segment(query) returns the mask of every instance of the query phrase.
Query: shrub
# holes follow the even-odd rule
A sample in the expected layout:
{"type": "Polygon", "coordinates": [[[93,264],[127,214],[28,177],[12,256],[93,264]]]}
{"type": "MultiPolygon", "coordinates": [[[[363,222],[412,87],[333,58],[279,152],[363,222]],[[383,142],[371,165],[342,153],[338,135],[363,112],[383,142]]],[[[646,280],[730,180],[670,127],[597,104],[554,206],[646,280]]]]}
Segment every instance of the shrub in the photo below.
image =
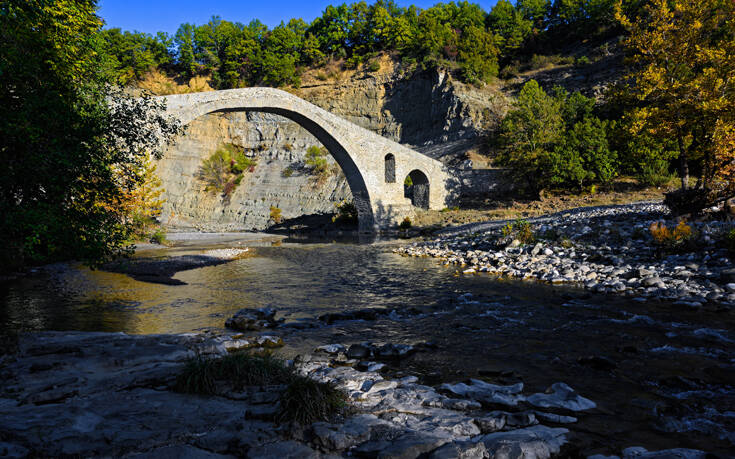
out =
{"type": "Polygon", "coordinates": [[[381,67],[379,62],[375,60],[368,65],[367,70],[369,72],[377,72],[381,67]]]}
{"type": "Polygon", "coordinates": [[[162,228],[158,228],[151,234],[150,238],[150,242],[153,243],[157,244],[162,245],[166,242],[166,231],[162,228]]]}
{"type": "Polygon", "coordinates": [[[569,56],[564,57],[557,55],[533,55],[528,63],[524,66],[529,70],[538,70],[548,68],[557,65],[565,65],[574,64],[575,60],[573,57],[569,56]]]}
{"type": "Polygon", "coordinates": [[[664,222],[655,222],[650,225],[649,230],[654,241],[657,245],[666,251],[672,252],[690,249],[695,239],[695,234],[692,228],[682,218],[675,227],[671,228],[667,227],[664,222]]]}
{"type": "Polygon", "coordinates": [[[330,169],[327,157],[328,152],[324,147],[312,146],[307,149],[305,162],[307,166],[309,166],[314,179],[312,184],[316,187],[323,185],[334,171],[330,169]]]}
{"type": "Polygon", "coordinates": [[[317,175],[322,175],[328,172],[327,152],[324,148],[316,146],[310,146],[306,152],[306,157],[305,161],[306,165],[310,167],[313,173],[317,175]]]}
{"type": "Polygon", "coordinates": [[[513,222],[507,223],[502,229],[502,235],[506,238],[515,239],[519,240],[523,244],[529,244],[536,241],[536,236],[531,225],[527,220],[519,218],[513,222]]]}
{"type": "Polygon", "coordinates": [[[713,199],[710,191],[705,189],[692,188],[688,189],[679,189],[665,193],[663,202],[670,210],[674,215],[697,214],[703,209],[710,206],[713,199]]]}
{"type": "Polygon", "coordinates": [[[288,166],[282,172],[282,176],[286,178],[290,177],[293,175],[294,171],[292,167],[288,166]]]}
{"type": "Polygon", "coordinates": [[[408,229],[412,227],[412,223],[409,217],[405,217],[399,225],[399,229],[404,230],[408,229]]]}
{"type": "Polygon", "coordinates": [[[666,185],[675,177],[669,170],[669,161],[664,159],[652,158],[650,161],[640,164],[638,173],[636,174],[636,178],[643,184],[647,186],[660,187],[666,185]]]}
{"type": "Polygon", "coordinates": [[[575,66],[580,67],[588,65],[592,62],[591,61],[587,56],[581,56],[575,60],[575,66]]]}
{"type": "Polygon", "coordinates": [[[216,193],[221,191],[224,197],[229,196],[240,183],[244,172],[253,172],[257,162],[256,158],[251,158],[245,155],[243,149],[232,144],[225,144],[219,148],[208,158],[203,161],[198,174],[199,179],[205,182],[205,190],[216,193]]]}
{"type": "Polygon", "coordinates": [[[353,225],[358,223],[358,214],[357,209],[353,202],[342,201],[334,206],[337,208],[337,214],[332,217],[332,222],[339,224],[348,225],[353,225]]]}
{"type": "Polygon", "coordinates": [[[282,212],[280,208],[274,206],[270,206],[270,215],[269,213],[270,218],[274,223],[279,224],[282,222],[282,212]]]}

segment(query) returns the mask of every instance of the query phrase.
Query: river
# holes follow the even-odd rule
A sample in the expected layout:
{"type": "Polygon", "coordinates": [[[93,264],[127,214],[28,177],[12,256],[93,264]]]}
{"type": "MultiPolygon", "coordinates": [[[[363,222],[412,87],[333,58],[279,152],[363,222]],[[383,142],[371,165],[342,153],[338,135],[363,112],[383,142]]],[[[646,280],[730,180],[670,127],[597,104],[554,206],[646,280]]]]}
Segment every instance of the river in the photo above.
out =
{"type": "MultiPolygon", "coordinates": [[[[91,270],[80,265],[52,265],[28,277],[0,286],[0,326],[14,330],[68,330],[121,331],[131,333],[174,333],[222,329],[225,319],[243,307],[273,307],[288,323],[326,313],[372,307],[390,307],[397,312],[374,321],[348,321],[318,328],[283,332],[287,345],[281,352],[287,356],[309,351],[319,344],[369,341],[402,343],[433,342],[436,350],[420,352],[392,366],[392,375],[417,374],[427,385],[479,377],[498,383],[525,382],[526,392],[543,391],[554,382],[564,381],[600,407],[579,417],[579,422],[570,426],[583,453],[618,452],[624,447],[640,445],[652,450],[676,447],[696,448],[728,457],[735,443],[735,341],[733,312],[724,310],[692,310],[661,302],[639,302],[619,297],[595,296],[573,288],[495,279],[482,275],[458,275],[454,268],[442,267],[435,259],[407,258],[392,253],[395,242],[366,244],[264,242],[251,244],[251,255],[228,263],[180,272],[174,277],[187,285],[164,285],[137,281],[123,274],[91,270]]],[[[200,253],[203,247],[192,246],[140,252],[139,257],[159,257],[200,253]]]]}

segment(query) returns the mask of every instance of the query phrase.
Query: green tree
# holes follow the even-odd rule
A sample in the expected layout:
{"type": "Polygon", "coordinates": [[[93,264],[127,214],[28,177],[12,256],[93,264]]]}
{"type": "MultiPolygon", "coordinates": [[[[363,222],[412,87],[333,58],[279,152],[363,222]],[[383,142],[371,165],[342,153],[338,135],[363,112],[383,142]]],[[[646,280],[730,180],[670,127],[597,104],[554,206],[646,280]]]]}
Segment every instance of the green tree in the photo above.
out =
{"type": "Polygon", "coordinates": [[[104,56],[98,51],[106,45],[98,33],[102,23],[95,13],[95,1],[61,0],[50,2],[9,0],[0,4],[0,38],[4,44],[0,51],[0,152],[4,166],[0,179],[0,242],[4,246],[2,269],[10,269],[23,263],[38,263],[61,259],[74,258],[95,264],[128,251],[126,244],[132,229],[122,204],[126,195],[141,184],[141,175],[134,172],[144,163],[147,151],[157,152],[161,135],[165,138],[178,132],[178,127],[165,119],[155,109],[160,107],[150,99],[131,99],[111,90],[109,75],[102,71],[100,64],[104,56]]]}
{"type": "Polygon", "coordinates": [[[537,194],[547,185],[547,158],[563,134],[564,124],[559,101],[545,93],[535,80],[531,80],[522,87],[515,106],[502,121],[500,127],[500,138],[501,152],[498,158],[499,164],[510,168],[522,187],[537,194]]]}
{"type": "Polygon", "coordinates": [[[607,138],[608,123],[595,117],[586,117],[581,121],[577,122],[563,136],[550,157],[549,179],[552,184],[561,185],[571,185],[579,188],[595,182],[609,185],[618,173],[617,154],[610,149],[607,138]]]}
{"type": "Polygon", "coordinates": [[[184,76],[190,78],[194,76],[196,72],[197,66],[195,59],[194,49],[195,43],[195,26],[189,23],[185,23],[180,25],[174,37],[177,51],[177,64],[184,76]]]}
{"type": "Polygon", "coordinates": [[[624,44],[631,56],[631,65],[627,78],[633,83],[623,90],[623,96],[634,99],[638,104],[625,115],[632,134],[652,136],[657,139],[674,139],[678,150],[679,174],[683,193],[689,188],[690,163],[700,172],[691,197],[684,197],[683,202],[692,202],[692,196],[704,196],[697,204],[701,207],[711,204],[709,192],[718,188],[718,200],[735,194],[735,87],[732,83],[735,79],[735,3],[728,0],[703,0],[695,2],[682,1],[652,0],[645,9],[645,20],[632,18],[625,14],[623,3],[617,4],[617,18],[630,33],[624,44]]]}
{"type": "Polygon", "coordinates": [[[518,0],[516,4],[517,11],[520,11],[524,19],[531,21],[536,33],[537,33],[545,29],[547,19],[550,14],[551,6],[551,0],[518,0]]]}
{"type": "Polygon", "coordinates": [[[509,0],[499,0],[493,8],[487,17],[487,22],[488,28],[498,35],[501,50],[506,54],[514,51],[521,47],[526,39],[531,33],[533,22],[529,19],[525,18],[522,12],[516,9],[509,0]]]}
{"type": "Polygon", "coordinates": [[[166,34],[160,33],[155,37],[142,33],[123,32],[117,28],[100,31],[98,35],[100,42],[99,48],[107,58],[107,63],[112,75],[122,84],[127,84],[139,79],[147,72],[156,67],[170,64],[173,60],[169,50],[172,46],[172,41],[166,34]]]}
{"type": "Polygon", "coordinates": [[[595,100],[585,96],[578,91],[570,94],[560,86],[555,86],[552,92],[553,97],[557,99],[561,108],[561,114],[567,128],[572,128],[576,123],[580,122],[586,118],[592,117],[595,106],[595,100]]]}
{"type": "Polygon", "coordinates": [[[588,184],[595,183],[610,184],[620,171],[617,154],[609,145],[608,134],[612,129],[610,122],[601,120],[593,115],[594,101],[576,92],[571,95],[561,88],[555,88],[552,95],[548,95],[535,80],[531,80],[522,88],[515,106],[500,124],[500,140],[501,152],[498,158],[499,164],[508,167],[527,190],[537,193],[546,187],[575,188],[579,189],[588,184]]]}

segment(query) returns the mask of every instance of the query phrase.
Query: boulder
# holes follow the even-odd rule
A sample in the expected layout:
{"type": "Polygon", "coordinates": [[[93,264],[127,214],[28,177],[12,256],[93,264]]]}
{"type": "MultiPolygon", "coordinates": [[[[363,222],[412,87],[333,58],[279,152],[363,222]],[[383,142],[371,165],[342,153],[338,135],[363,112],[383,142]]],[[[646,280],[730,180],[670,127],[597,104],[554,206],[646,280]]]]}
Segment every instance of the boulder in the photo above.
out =
{"type": "Polygon", "coordinates": [[[523,382],[508,386],[501,386],[492,384],[479,380],[471,379],[469,384],[462,383],[452,384],[442,384],[440,389],[460,396],[466,398],[472,399],[489,405],[498,404],[508,406],[515,406],[526,398],[519,393],[523,391],[523,382]]]}
{"type": "Polygon", "coordinates": [[[278,323],[275,319],[276,310],[268,308],[259,308],[255,309],[245,308],[237,312],[225,322],[225,327],[240,331],[257,331],[262,329],[275,327],[278,323]]]}
{"type": "Polygon", "coordinates": [[[478,440],[485,445],[489,457],[513,459],[523,459],[527,458],[546,459],[558,453],[566,441],[566,435],[569,431],[563,428],[551,428],[538,425],[531,427],[504,432],[498,432],[485,435],[478,440]]]}
{"type": "Polygon", "coordinates": [[[538,393],[527,397],[527,402],[536,407],[543,408],[557,408],[572,411],[583,411],[597,407],[594,402],[579,395],[569,386],[561,382],[559,382],[552,385],[544,394],[538,393]]]}
{"type": "Polygon", "coordinates": [[[679,448],[650,452],[642,447],[630,447],[623,450],[623,459],[704,459],[707,457],[707,453],[698,450],[679,448]]]}
{"type": "Polygon", "coordinates": [[[435,450],[429,455],[429,459],[479,459],[489,457],[486,447],[483,443],[469,441],[457,441],[449,443],[435,450]]]}

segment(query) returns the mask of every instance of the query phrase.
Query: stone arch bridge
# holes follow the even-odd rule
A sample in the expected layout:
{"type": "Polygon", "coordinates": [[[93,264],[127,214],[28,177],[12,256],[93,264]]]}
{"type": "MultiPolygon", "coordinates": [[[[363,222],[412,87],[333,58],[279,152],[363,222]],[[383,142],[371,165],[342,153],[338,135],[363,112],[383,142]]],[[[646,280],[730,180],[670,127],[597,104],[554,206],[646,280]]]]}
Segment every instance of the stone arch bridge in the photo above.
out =
{"type": "Polygon", "coordinates": [[[185,125],[199,117],[214,112],[251,111],[277,114],[295,121],[317,138],[329,151],[344,173],[350,187],[358,213],[360,232],[372,232],[391,227],[413,213],[414,207],[441,209],[446,205],[448,174],[441,163],[413,150],[358,126],[296,96],[281,90],[270,88],[246,88],[177,95],[163,96],[157,98],[166,102],[167,112],[185,125]],[[411,187],[404,186],[405,177],[410,177],[411,187]]]}

